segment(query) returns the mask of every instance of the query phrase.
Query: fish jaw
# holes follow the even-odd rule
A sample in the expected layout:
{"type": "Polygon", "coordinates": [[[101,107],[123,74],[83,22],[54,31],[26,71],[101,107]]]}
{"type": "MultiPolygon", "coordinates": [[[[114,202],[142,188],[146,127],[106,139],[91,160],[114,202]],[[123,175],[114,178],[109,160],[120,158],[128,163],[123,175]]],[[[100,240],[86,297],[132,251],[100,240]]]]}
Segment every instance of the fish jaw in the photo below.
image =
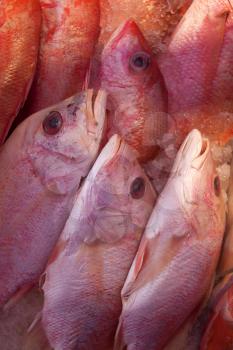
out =
{"type": "Polygon", "coordinates": [[[29,92],[36,68],[41,24],[41,13],[39,1],[35,0],[25,1],[14,0],[8,1],[2,0],[1,5],[0,36],[1,45],[0,74],[0,144],[4,141],[12,123],[20,109],[23,105],[29,92]],[[21,33],[16,36],[15,33],[21,33]]]}
{"type": "Polygon", "coordinates": [[[208,143],[196,129],[186,139],[180,149],[168,182],[159,198],[148,222],[137,253],[122,290],[123,309],[115,339],[115,349],[122,349],[126,345],[135,349],[163,349],[172,336],[177,332],[179,328],[201,302],[209,289],[218,260],[225,226],[225,204],[222,194],[214,195],[212,185],[215,170],[208,143]],[[141,322],[146,322],[146,329],[140,330],[141,322]],[[178,271],[182,264],[182,274],[178,271]]]}
{"type": "Polygon", "coordinates": [[[43,324],[51,345],[56,348],[73,348],[83,341],[89,348],[102,349],[112,349],[113,338],[121,308],[120,292],[138,246],[140,238],[155,200],[155,194],[145,174],[138,164],[134,153],[130,148],[119,136],[115,135],[109,141],[102,151],[90,172],[77,198],[59,241],[54,257],[46,269],[45,283],[43,287],[45,299],[43,311],[43,324]],[[130,200],[129,186],[131,179],[143,177],[146,183],[145,193],[141,199],[130,200]],[[143,205],[145,201],[150,200],[144,208],[144,217],[138,212],[139,204],[133,203],[142,201],[143,205]],[[128,224],[136,214],[136,210],[141,220],[140,225],[134,221],[132,226],[128,224]],[[120,215],[124,220],[119,221],[120,215]],[[56,332],[53,331],[56,323],[56,332]],[[69,305],[73,305],[71,310],[69,305]]]}
{"type": "Polygon", "coordinates": [[[154,56],[145,39],[136,24],[132,20],[128,20],[121,25],[113,34],[103,51],[101,59],[101,70],[100,74],[101,86],[109,93],[109,102],[108,106],[109,116],[108,135],[110,136],[115,133],[119,134],[132,146],[139,152],[139,158],[143,161],[154,157],[159,148],[158,141],[166,130],[167,126],[167,117],[166,113],[167,103],[167,96],[163,80],[154,56]],[[140,71],[132,67],[132,61],[138,55],[148,61],[148,67],[140,71]]]}

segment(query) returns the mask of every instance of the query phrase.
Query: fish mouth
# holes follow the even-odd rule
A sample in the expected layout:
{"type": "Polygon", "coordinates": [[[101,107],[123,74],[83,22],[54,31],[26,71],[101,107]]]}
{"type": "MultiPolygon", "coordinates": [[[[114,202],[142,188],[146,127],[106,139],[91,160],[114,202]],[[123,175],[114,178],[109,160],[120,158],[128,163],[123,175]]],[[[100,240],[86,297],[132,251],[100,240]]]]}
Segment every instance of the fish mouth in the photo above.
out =
{"type": "Polygon", "coordinates": [[[203,166],[207,158],[210,151],[210,147],[209,140],[203,137],[199,130],[193,129],[188,135],[181,146],[179,150],[173,167],[172,172],[176,174],[180,174],[187,173],[191,168],[193,169],[200,170],[203,166]]]}
{"type": "Polygon", "coordinates": [[[127,34],[137,36],[142,36],[140,30],[137,25],[132,19],[127,19],[129,20],[124,21],[113,33],[108,42],[103,50],[103,54],[104,54],[106,50],[112,49],[115,48],[122,38],[124,36],[127,34]]]}
{"type": "Polygon", "coordinates": [[[105,124],[106,114],[107,97],[107,93],[103,90],[99,90],[96,92],[92,89],[88,89],[87,92],[86,112],[87,120],[87,132],[96,135],[96,130],[97,128],[97,133],[102,135],[105,124]]]}
{"type": "Polygon", "coordinates": [[[93,177],[95,177],[102,167],[105,166],[115,159],[115,158],[119,153],[124,144],[123,141],[119,135],[115,134],[110,139],[102,150],[94,165],[92,169],[92,173],[93,177]]]}

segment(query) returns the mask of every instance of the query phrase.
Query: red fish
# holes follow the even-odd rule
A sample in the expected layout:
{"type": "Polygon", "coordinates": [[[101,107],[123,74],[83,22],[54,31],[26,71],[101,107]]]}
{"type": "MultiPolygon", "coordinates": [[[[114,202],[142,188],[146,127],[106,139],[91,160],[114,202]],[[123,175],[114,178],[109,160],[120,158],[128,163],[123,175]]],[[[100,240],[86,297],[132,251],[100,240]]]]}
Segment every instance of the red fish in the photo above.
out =
{"type": "Polygon", "coordinates": [[[99,147],[103,137],[105,117],[106,94],[101,90],[95,97],[92,90],[78,94],[58,104],[36,113],[23,122],[14,132],[1,149],[0,156],[0,218],[0,273],[1,277],[0,290],[0,306],[2,306],[15,294],[20,295],[36,281],[42,272],[61,232],[68,216],[81,181],[87,174],[98,153],[99,147]]]}
{"type": "Polygon", "coordinates": [[[178,153],[168,181],[159,198],[148,222],[135,258],[122,291],[123,310],[120,319],[115,341],[115,349],[162,350],[168,342],[194,310],[200,305],[209,289],[220,253],[225,225],[225,203],[220,183],[212,157],[208,140],[202,137],[198,130],[193,130],[184,141],[178,153]]]}
{"type": "Polygon", "coordinates": [[[229,0],[194,0],[192,4],[177,27],[169,44],[167,53],[161,56],[160,65],[167,86],[169,98],[169,112],[175,121],[171,128],[171,132],[175,132],[179,145],[190,130],[197,128],[212,140],[224,143],[232,137],[233,133],[233,121],[232,117],[221,115],[213,102],[213,94],[214,80],[216,83],[216,73],[221,62],[221,54],[224,43],[224,35],[226,28],[227,17],[233,9],[233,2],[229,0]]]}
{"type": "Polygon", "coordinates": [[[108,93],[109,104],[108,109],[109,136],[117,133],[121,135],[129,145],[133,146],[138,152],[139,159],[143,161],[154,158],[159,149],[159,142],[167,127],[167,96],[163,80],[157,65],[155,57],[138,27],[133,21],[129,20],[121,25],[114,33],[104,49],[101,58],[100,84],[108,93]]]}
{"type": "Polygon", "coordinates": [[[31,85],[35,71],[38,53],[41,22],[41,14],[39,1],[35,0],[1,0],[0,9],[0,46],[1,50],[0,59],[0,145],[4,141],[12,123],[17,114],[24,103],[31,85]]]}
{"type": "Polygon", "coordinates": [[[116,327],[121,310],[121,290],[139,244],[140,238],[149,216],[152,210],[155,199],[155,193],[143,170],[138,163],[135,155],[128,145],[121,140],[119,136],[115,135],[109,141],[97,159],[84,184],[75,203],[57,246],[45,273],[43,318],[43,324],[52,348],[57,349],[83,349],[108,350],[112,349],[116,327]]]}
{"type": "Polygon", "coordinates": [[[23,114],[27,116],[42,109],[58,102],[74,94],[82,89],[89,64],[99,32],[99,4],[97,0],[40,0],[42,12],[42,29],[39,58],[35,79],[27,102],[23,114]]]}

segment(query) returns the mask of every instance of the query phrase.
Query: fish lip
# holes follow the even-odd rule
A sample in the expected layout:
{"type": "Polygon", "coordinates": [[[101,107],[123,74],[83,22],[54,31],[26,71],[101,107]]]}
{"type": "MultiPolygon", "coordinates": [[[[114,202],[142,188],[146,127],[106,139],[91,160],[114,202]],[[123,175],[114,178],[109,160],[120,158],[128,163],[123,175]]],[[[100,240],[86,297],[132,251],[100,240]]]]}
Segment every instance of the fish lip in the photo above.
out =
{"type": "Polygon", "coordinates": [[[210,148],[209,140],[207,138],[203,137],[199,130],[193,129],[187,136],[180,148],[178,152],[177,156],[172,169],[172,173],[176,174],[180,174],[187,173],[191,169],[200,170],[203,166],[208,156],[210,148]]]}
{"type": "Polygon", "coordinates": [[[93,179],[103,166],[105,166],[114,159],[121,150],[121,149],[124,145],[124,143],[122,139],[118,134],[114,134],[110,139],[102,150],[99,156],[93,166],[91,171],[93,179]]]}
{"type": "Polygon", "coordinates": [[[131,19],[129,19],[125,21],[116,29],[115,30],[111,36],[108,42],[105,46],[102,52],[102,56],[108,50],[115,47],[119,42],[125,33],[134,31],[136,33],[140,33],[140,31],[136,23],[131,19]]]}

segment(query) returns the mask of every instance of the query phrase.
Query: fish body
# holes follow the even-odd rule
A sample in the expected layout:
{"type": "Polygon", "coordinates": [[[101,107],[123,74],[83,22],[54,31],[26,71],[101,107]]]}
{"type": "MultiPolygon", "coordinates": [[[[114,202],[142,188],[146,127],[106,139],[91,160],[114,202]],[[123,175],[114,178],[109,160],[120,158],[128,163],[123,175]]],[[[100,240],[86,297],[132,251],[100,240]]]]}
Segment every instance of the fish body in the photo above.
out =
{"type": "Polygon", "coordinates": [[[44,297],[44,305],[42,313],[43,325],[52,348],[65,350],[72,349],[112,349],[115,332],[121,310],[121,299],[120,292],[139,244],[140,238],[154,204],[155,198],[155,193],[148,179],[136,159],[136,155],[125,142],[115,135],[109,141],[97,159],[81,190],[45,272],[44,297]]]}
{"type": "Polygon", "coordinates": [[[82,90],[86,74],[99,32],[99,5],[97,0],[66,0],[62,1],[58,0],[40,0],[42,12],[42,28],[39,57],[36,74],[28,100],[23,113],[25,117],[42,109],[57,103],[82,90]]]}
{"type": "Polygon", "coordinates": [[[82,178],[86,176],[98,152],[104,131],[106,94],[100,90],[95,98],[92,90],[87,90],[47,109],[41,111],[25,120],[14,132],[1,149],[0,156],[1,171],[0,176],[0,273],[1,277],[0,288],[0,305],[2,306],[18,293],[21,293],[37,281],[45,266],[52,250],[62,230],[73,204],[74,198],[79,188],[82,178]]]}
{"type": "Polygon", "coordinates": [[[233,9],[233,5],[232,1],[210,0],[194,0],[178,25],[172,36],[166,52],[161,55],[159,62],[162,73],[164,77],[169,96],[168,107],[169,114],[172,115],[171,132],[176,134],[177,144],[181,144],[186,135],[194,128],[198,128],[205,135],[212,140],[225,143],[233,136],[232,119],[229,115],[222,115],[216,107],[218,97],[216,100],[216,84],[221,91],[220,81],[217,82],[216,74],[219,76],[218,70],[225,65],[221,63],[222,57],[221,57],[224,46],[224,38],[226,27],[227,18],[233,9]]]}
{"type": "Polygon", "coordinates": [[[0,48],[1,52],[0,59],[0,144],[4,141],[12,123],[17,114],[24,103],[31,85],[35,71],[39,46],[40,31],[41,25],[41,13],[39,1],[35,0],[2,0],[0,6],[0,48]]]}
{"type": "Polygon", "coordinates": [[[145,161],[153,158],[158,151],[159,147],[159,141],[166,130],[167,124],[167,116],[166,112],[167,104],[167,95],[162,76],[157,65],[155,57],[138,27],[135,22],[128,20],[121,25],[114,33],[102,52],[101,60],[100,79],[101,87],[107,91],[109,100],[108,107],[108,137],[116,133],[123,137],[129,145],[133,146],[138,152],[138,156],[141,161],[145,161]]]}
{"type": "Polygon", "coordinates": [[[187,137],[179,150],[168,181],[158,200],[149,220],[144,233],[137,253],[122,291],[123,308],[118,327],[115,340],[115,349],[123,349],[158,350],[163,349],[190,315],[203,301],[210,287],[220,252],[225,224],[225,203],[213,160],[211,154],[208,140],[203,138],[198,130],[193,130],[187,137]]]}

